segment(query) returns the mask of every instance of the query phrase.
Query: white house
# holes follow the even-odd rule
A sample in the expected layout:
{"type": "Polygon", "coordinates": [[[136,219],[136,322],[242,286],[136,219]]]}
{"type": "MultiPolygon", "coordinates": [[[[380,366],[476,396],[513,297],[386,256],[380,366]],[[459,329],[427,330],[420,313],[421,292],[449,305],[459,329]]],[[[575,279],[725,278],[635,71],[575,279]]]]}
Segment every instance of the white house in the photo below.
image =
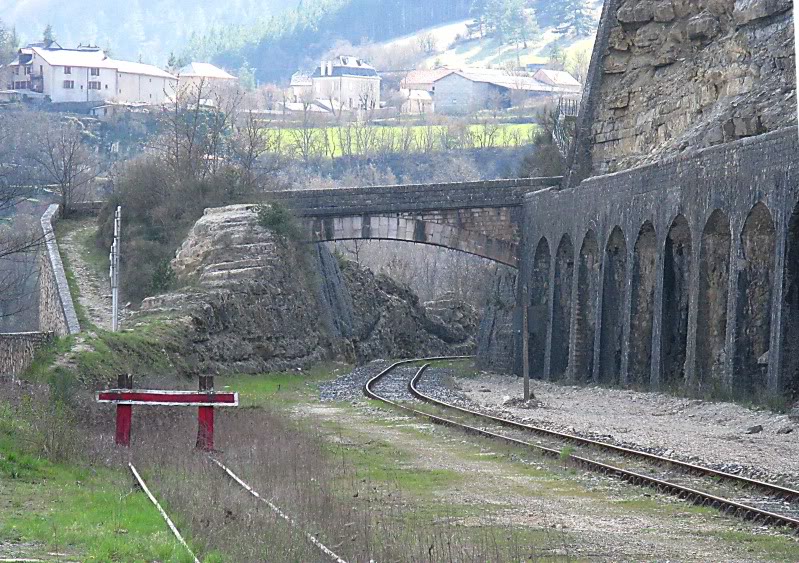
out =
{"type": "Polygon", "coordinates": [[[233,85],[237,82],[237,78],[218,67],[209,63],[192,62],[178,71],[178,87],[182,90],[188,87],[198,87],[202,84],[206,90],[233,85]]]}
{"type": "Polygon", "coordinates": [[[133,103],[163,104],[174,96],[177,78],[155,66],[111,59],[98,47],[79,47],[75,49],[65,49],[55,44],[48,48],[41,46],[30,46],[19,50],[17,60],[10,64],[6,77],[9,89],[30,92],[46,97],[53,103],[103,102],[110,101],[133,103]]]}
{"type": "Polygon", "coordinates": [[[319,100],[332,100],[339,103],[342,107],[353,110],[368,110],[380,108],[380,88],[381,80],[375,68],[361,60],[350,56],[340,56],[330,61],[322,61],[311,77],[313,92],[313,98],[319,100]]]}

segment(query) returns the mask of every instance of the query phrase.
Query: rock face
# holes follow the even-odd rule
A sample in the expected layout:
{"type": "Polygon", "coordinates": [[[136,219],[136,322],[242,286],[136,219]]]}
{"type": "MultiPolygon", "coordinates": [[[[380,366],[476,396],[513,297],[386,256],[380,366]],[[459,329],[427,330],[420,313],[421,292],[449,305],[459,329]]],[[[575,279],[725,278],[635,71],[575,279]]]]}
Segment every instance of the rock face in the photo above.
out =
{"type": "Polygon", "coordinates": [[[604,50],[600,69],[590,95],[593,114],[590,133],[592,175],[609,173],[652,162],[688,149],[706,147],[776,130],[796,123],[796,80],[792,2],[788,0],[616,0],[616,12],[606,13],[604,25],[610,26],[607,44],[596,47],[604,50]]]}
{"type": "Polygon", "coordinates": [[[186,285],[182,290],[145,300],[140,314],[168,313],[169,318],[184,325],[192,348],[186,352],[198,371],[253,373],[302,367],[323,359],[336,357],[360,363],[379,357],[406,357],[418,355],[472,354],[477,321],[475,311],[462,304],[421,304],[409,289],[384,276],[378,276],[352,263],[341,263],[323,246],[298,246],[277,237],[257,224],[255,206],[240,205],[208,210],[193,228],[171,264],[179,280],[186,285]]]}
{"type": "Polygon", "coordinates": [[[495,282],[488,295],[485,312],[480,323],[478,334],[477,364],[483,369],[505,373],[511,373],[518,370],[515,361],[516,333],[514,329],[514,316],[516,309],[516,296],[517,272],[512,269],[500,266],[495,277],[495,282]]]}

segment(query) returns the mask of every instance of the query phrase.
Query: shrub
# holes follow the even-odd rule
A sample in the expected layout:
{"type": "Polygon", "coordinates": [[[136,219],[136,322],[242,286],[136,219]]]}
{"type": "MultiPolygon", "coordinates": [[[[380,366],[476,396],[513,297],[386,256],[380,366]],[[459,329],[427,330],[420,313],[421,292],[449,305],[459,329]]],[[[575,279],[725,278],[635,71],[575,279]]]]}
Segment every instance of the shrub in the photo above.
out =
{"type": "Polygon", "coordinates": [[[302,238],[302,232],[298,222],[292,213],[287,207],[280,203],[273,202],[259,206],[257,211],[258,219],[258,223],[263,227],[268,229],[283,238],[293,241],[299,242],[302,238]]]}

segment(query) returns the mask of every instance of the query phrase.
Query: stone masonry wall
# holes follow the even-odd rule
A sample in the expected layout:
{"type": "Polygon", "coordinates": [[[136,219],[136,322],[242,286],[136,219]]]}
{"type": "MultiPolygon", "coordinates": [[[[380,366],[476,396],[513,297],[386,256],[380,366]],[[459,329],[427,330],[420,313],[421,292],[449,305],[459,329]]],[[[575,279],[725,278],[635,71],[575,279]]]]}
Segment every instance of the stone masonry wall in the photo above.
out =
{"type": "Polygon", "coordinates": [[[43,216],[41,222],[45,244],[45,249],[40,258],[39,291],[40,296],[39,311],[39,328],[41,332],[51,332],[59,336],[80,333],[80,328],[54,232],[54,222],[59,209],[59,205],[51,205],[43,216]]]}
{"type": "Polygon", "coordinates": [[[792,1],[788,0],[608,0],[592,64],[594,75],[580,117],[576,163],[580,178],[624,170],[688,150],[716,145],[773,131],[796,123],[796,76],[792,1]]]}
{"type": "Polygon", "coordinates": [[[26,370],[32,362],[36,352],[40,347],[48,343],[52,338],[52,334],[35,332],[31,333],[6,333],[0,334],[0,376],[8,375],[15,376],[20,374],[26,370]]]}

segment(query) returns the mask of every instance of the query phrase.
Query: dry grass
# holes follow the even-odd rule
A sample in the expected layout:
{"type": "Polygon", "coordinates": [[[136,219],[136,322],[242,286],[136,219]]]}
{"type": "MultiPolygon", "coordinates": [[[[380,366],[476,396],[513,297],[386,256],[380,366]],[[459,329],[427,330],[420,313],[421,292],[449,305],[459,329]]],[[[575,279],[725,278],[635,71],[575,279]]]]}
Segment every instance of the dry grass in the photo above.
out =
{"type": "Polygon", "coordinates": [[[321,561],[327,559],[307,541],[302,531],[307,530],[348,561],[511,561],[532,559],[529,538],[503,526],[460,526],[464,516],[457,507],[440,506],[431,511],[429,503],[418,502],[419,491],[404,489],[401,482],[373,481],[362,476],[344,449],[333,449],[318,429],[300,425],[281,412],[263,408],[220,409],[217,416],[217,445],[225,449],[216,456],[258,491],[286,511],[304,530],[293,528],[229,480],[205,455],[194,450],[197,417],[194,409],[135,408],[131,450],[120,450],[113,445],[113,407],[94,404],[92,395],[84,390],[62,391],[47,399],[47,387],[0,385],[0,404],[12,405],[27,431],[20,438],[27,450],[81,466],[117,468],[120,480],[131,480],[124,467],[129,460],[134,462],[203,561],[321,561]]]}

